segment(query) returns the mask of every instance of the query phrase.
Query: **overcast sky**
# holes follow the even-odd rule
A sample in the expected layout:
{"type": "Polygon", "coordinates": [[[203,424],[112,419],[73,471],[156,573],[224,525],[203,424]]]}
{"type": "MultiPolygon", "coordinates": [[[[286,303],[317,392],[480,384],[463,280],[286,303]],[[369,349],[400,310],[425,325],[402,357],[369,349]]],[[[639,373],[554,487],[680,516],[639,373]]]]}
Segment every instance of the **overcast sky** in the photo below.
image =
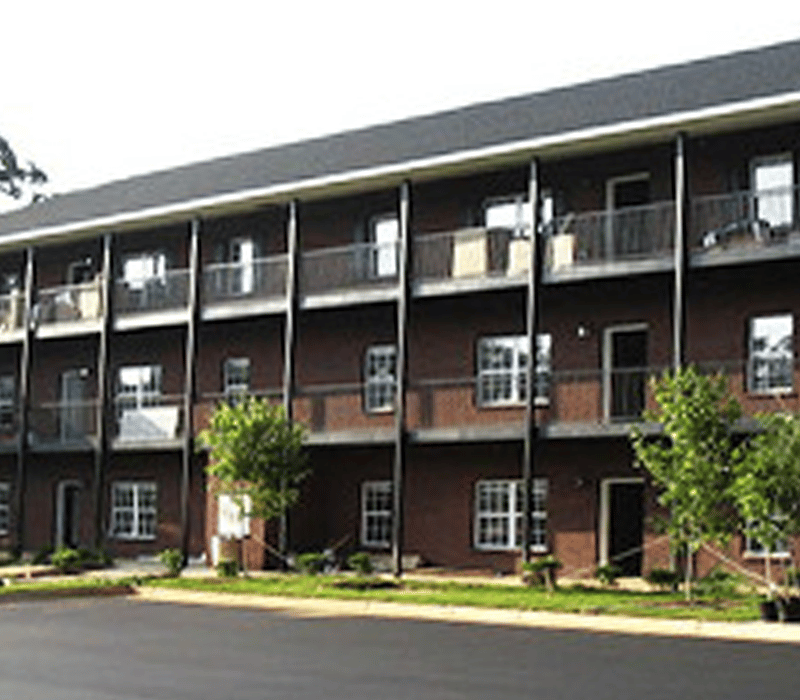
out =
{"type": "Polygon", "coordinates": [[[540,1],[440,2],[436,0],[289,2],[227,0],[213,3],[139,0],[135,2],[22,0],[5,2],[2,13],[4,63],[0,85],[0,131],[23,160],[31,159],[49,174],[52,192],[63,192],[139,173],[427,112],[800,37],[800,3],[766,1],[742,3],[677,0],[650,3],[607,0],[600,2],[540,1]]]}

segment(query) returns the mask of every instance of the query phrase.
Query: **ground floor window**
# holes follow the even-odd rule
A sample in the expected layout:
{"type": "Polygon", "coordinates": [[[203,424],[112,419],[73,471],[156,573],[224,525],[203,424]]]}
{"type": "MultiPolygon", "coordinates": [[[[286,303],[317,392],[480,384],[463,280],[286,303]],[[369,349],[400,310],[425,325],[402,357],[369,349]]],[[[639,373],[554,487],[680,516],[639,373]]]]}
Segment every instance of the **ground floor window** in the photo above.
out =
{"type": "Polygon", "coordinates": [[[10,484],[6,482],[0,482],[0,535],[8,535],[10,531],[10,484]]]}
{"type": "MultiPolygon", "coordinates": [[[[486,480],[477,482],[475,498],[475,547],[483,550],[516,549],[521,547],[524,505],[524,492],[521,480],[486,480]]],[[[535,479],[532,486],[531,499],[531,542],[533,551],[541,552],[546,550],[547,543],[546,528],[546,498],[547,486],[546,479],[535,479]]]]}
{"type": "Polygon", "coordinates": [[[362,515],[361,542],[363,546],[372,547],[387,547],[391,544],[392,528],[392,510],[393,494],[391,480],[371,481],[362,483],[362,515]]]}
{"type": "Polygon", "coordinates": [[[112,486],[112,503],[111,524],[112,536],[118,539],[154,539],[156,535],[157,515],[157,488],[155,482],[115,482],[112,486]]]}
{"type": "Polygon", "coordinates": [[[770,557],[783,558],[790,556],[789,545],[785,538],[778,541],[772,551],[768,551],[764,544],[756,538],[745,533],[745,552],[746,556],[757,557],[765,557],[769,555],[770,557]]]}

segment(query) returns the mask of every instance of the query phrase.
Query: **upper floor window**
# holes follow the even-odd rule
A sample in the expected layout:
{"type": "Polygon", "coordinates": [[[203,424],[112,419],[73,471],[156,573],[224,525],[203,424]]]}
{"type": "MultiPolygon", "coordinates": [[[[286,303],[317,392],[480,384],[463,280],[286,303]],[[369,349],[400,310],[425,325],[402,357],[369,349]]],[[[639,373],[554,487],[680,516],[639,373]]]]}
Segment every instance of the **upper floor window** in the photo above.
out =
{"type": "Polygon", "coordinates": [[[255,282],[255,271],[256,245],[252,238],[244,237],[231,240],[228,247],[228,255],[230,266],[229,270],[228,289],[231,294],[236,295],[250,294],[254,290],[255,282]]]}
{"type": "Polygon", "coordinates": [[[486,203],[484,209],[484,221],[487,229],[501,229],[510,231],[513,238],[529,237],[531,225],[531,213],[527,198],[523,195],[518,195],[513,197],[491,200],[486,203]]]}
{"type": "Polygon", "coordinates": [[[754,159],[751,164],[751,187],[753,194],[753,219],[765,222],[772,228],[778,228],[791,225],[793,221],[793,202],[794,168],[792,154],[783,154],[774,156],[762,157],[754,159]]]}
{"type": "Polygon", "coordinates": [[[648,204],[651,198],[650,189],[650,177],[647,171],[614,177],[607,180],[606,187],[606,207],[609,211],[627,207],[639,206],[648,204]]]}
{"type": "Polygon", "coordinates": [[[81,260],[70,263],[67,269],[67,283],[71,285],[75,285],[88,283],[92,281],[96,275],[92,258],[88,257],[81,260]]]}
{"type": "Polygon", "coordinates": [[[399,221],[396,215],[388,214],[373,218],[370,222],[369,231],[369,273],[371,277],[391,277],[397,275],[398,270],[399,221]]]}
{"type": "Polygon", "coordinates": [[[142,290],[154,281],[165,281],[167,266],[167,254],[161,251],[131,254],[124,258],[122,268],[122,279],[130,289],[142,290]]]}
{"type": "Polygon", "coordinates": [[[227,401],[232,404],[238,402],[250,392],[251,375],[250,366],[250,359],[246,357],[228,358],[224,361],[223,370],[223,392],[227,401]]]}
{"type": "Polygon", "coordinates": [[[140,366],[127,366],[119,368],[118,379],[118,408],[123,409],[137,409],[145,406],[158,405],[162,392],[162,367],[158,365],[142,365],[140,366]]]}
{"type": "Polygon", "coordinates": [[[749,338],[749,390],[757,392],[791,391],[793,384],[793,319],[791,314],[781,314],[779,315],[758,317],[750,319],[749,338]]]}
{"type": "Polygon", "coordinates": [[[365,379],[364,394],[365,409],[369,412],[393,411],[396,386],[396,347],[392,345],[377,345],[368,347],[365,357],[364,375],[365,379]]]}
{"type": "Polygon", "coordinates": [[[15,377],[12,375],[2,375],[0,378],[0,431],[7,432],[13,429],[15,424],[16,410],[16,392],[15,377]]]}
{"type": "MultiPolygon", "coordinates": [[[[518,405],[525,402],[527,395],[527,367],[529,355],[527,336],[523,335],[485,337],[479,340],[477,363],[478,367],[477,388],[479,405],[489,406],[518,405]]],[[[537,338],[536,365],[536,400],[544,400],[548,397],[551,371],[551,353],[552,339],[550,334],[539,334],[537,338]]]]}

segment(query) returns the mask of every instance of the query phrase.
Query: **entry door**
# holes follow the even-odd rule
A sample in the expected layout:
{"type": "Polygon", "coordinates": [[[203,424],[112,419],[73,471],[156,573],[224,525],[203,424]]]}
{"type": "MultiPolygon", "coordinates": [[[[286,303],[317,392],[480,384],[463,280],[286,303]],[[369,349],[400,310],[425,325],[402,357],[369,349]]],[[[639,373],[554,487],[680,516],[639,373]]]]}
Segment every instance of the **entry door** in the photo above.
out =
{"type": "Polygon", "coordinates": [[[622,421],[639,420],[645,407],[647,352],[647,328],[633,327],[608,330],[606,340],[606,415],[609,419],[622,421]]]}
{"type": "Polygon", "coordinates": [[[229,245],[230,273],[229,285],[231,294],[236,296],[250,294],[254,289],[255,244],[251,238],[239,238],[231,241],[229,245]]]}
{"type": "Polygon", "coordinates": [[[611,260],[621,255],[630,255],[649,252],[646,217],[641,207],[651,202],[650,182],[648,173],[639,173],[611,179],[607,182],[606,203],[608,216],[606,253],[611,260]]]}
{"type": "Polygon", "coordinates": [[[81,487],[78,481],[63,481],[58,484],[57,499],[56,546],[75,548],[80,547],[80,501],[81,487]]]}
{"type": "Polygon", "coordinates": [[[87,414],[88,406],[86,402],[86,371],[82,369],[74,369],[63,372],[60,379],[60,437],[62,441],[69,441],[85,437],[87,432],[87,414]]]}
{"type": "Polygon", "coordinates": [[[643,503],[644,487],[641,481],[630,480],[606,481],[605,505],[607,526],[605,561],[621,568],[623,576],[640,576],[642,567],[643,517],[643,503]]]}

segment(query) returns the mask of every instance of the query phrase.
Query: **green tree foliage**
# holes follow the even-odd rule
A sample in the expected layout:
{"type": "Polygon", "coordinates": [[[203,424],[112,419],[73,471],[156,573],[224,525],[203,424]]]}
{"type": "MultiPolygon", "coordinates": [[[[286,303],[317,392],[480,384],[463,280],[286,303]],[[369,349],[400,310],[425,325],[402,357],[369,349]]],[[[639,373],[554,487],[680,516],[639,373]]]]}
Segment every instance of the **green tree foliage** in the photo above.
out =
{"type": "Polygon", "coordinates": [[[656,439],[648,438],[638,429],[634,429],[631,438],[637,465],[646,469],[659,490],[658,502],[670,513],[665,523],[673,548],[682,547],[688,554],[686,572],[687,596],[691,597],[691,557],[705,542],[724,542],[731,533],[735,523],[730,502],[729,488],[732,481],[732,464],[736,454],[732,435],[734,426],[741,413],[740,404],[728,396],[726,380],[721,376],[707,376],[690,367],[671,374],[667,373],[652,383],[657,410],[645,412],[645,419],[663,425],[663,436],[656,439]]]}
{"type": "Polygon", "coordinates": [[[303,447],[304,429],[301,425],[287,420],[283,407],[272,405],[263,399],[251,397],[232,406],[221,402],[210,420],[209,427],[199,434],[200,444],[210,449],[210,461],[205,471],[215,479],[215,492],[230,494],[245,513],[245,496],[249,496],[249,507],[246,514],[267,519],[279,517],[295,504],[299,496],[299,485],[308,473],[303,447]]]}
{"type": "Polygon", "coordinates": [[[23,191],[20,186],[22,183],[39,184],[47,181],[46,175],[32,163],[28,163],[27,167],[21,166],[13,150],[5,139],[0,136],[0,192],[17,199],[22,195],[23,191]]]}
{"type": "Polygon", "coordinates": [[[757,418],[763,430],[741,445],[737,459],[734,464],[734,478],[731,491],[745,531],[760,542],[767,551],[765,562],[766,575],[771,589],[772,584],[769,552],[774,552],[780,543],[800,531],[800,417],[787,414],[765,414],[757,418]]]}

